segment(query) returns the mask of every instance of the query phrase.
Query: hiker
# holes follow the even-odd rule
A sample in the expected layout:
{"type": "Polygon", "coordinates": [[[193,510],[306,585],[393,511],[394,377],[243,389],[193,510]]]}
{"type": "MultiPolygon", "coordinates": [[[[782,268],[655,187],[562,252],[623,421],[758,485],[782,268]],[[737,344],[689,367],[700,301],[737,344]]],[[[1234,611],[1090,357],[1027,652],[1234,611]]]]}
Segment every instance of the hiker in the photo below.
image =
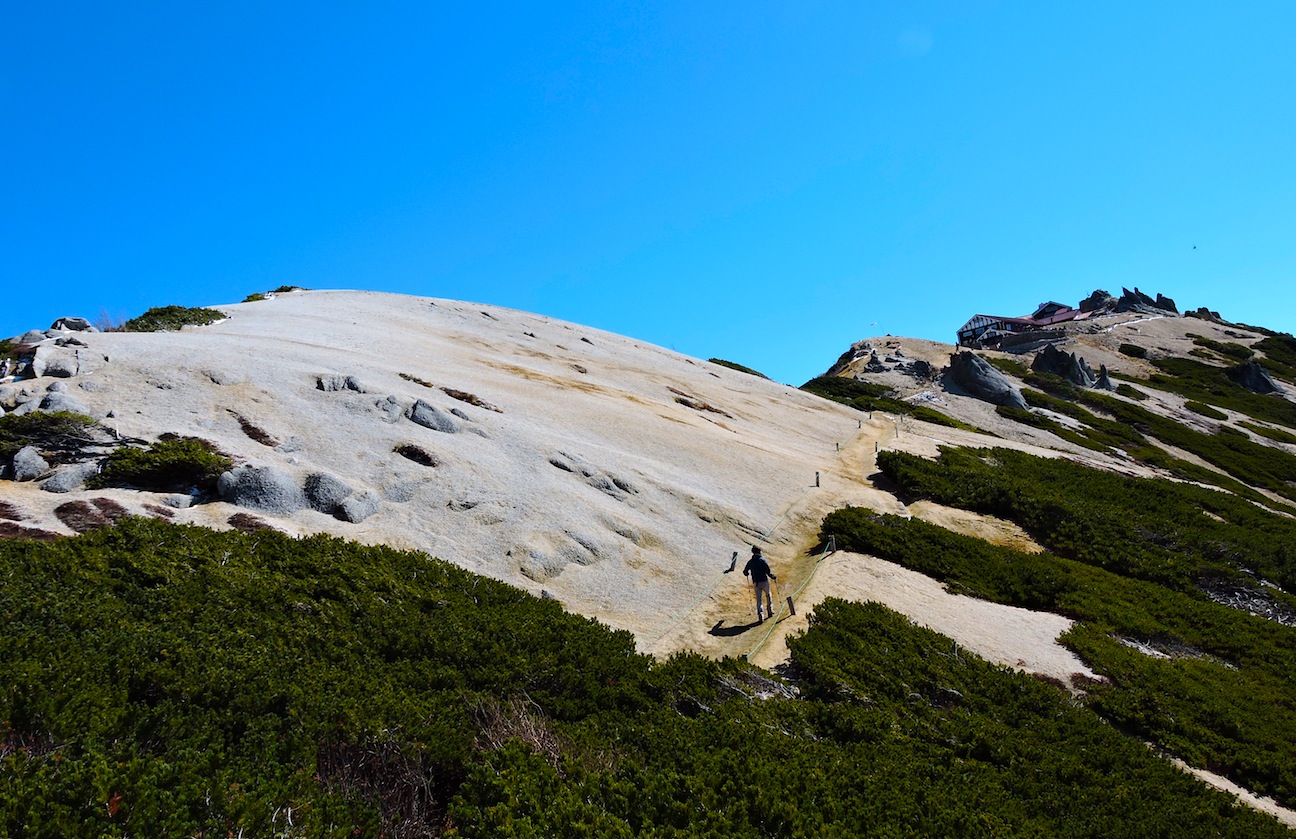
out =
{"type": "Polygon", "coordinates": [[[752,556],[746,564],[743,572],[745,576],[750,576],[754,585],[758,623],[763,621],[761,597],[763,592],[765,598],[764,609],[764,615],[774,618],[770,589],[770,580],[778,579],[772,572],[768,563],[762,555],[760,546],[752,546],[752,556]]]}

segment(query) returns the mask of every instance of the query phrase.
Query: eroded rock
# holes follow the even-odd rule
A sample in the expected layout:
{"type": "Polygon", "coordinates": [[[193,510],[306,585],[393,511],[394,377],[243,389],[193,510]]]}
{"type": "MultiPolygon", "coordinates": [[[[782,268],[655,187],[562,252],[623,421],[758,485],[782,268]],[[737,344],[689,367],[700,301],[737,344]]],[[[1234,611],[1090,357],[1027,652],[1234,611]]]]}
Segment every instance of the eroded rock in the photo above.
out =
{"type": "Polygon", "coordinates": [[[1004,375],[975,353],[965,352],[951,355],[950,364],[944,371],[946,385],[951,385],[969,395],[993,404],[1024,409],[1028,407],[1026,402],[1019,389],[1012,384],[1004,375]]]}

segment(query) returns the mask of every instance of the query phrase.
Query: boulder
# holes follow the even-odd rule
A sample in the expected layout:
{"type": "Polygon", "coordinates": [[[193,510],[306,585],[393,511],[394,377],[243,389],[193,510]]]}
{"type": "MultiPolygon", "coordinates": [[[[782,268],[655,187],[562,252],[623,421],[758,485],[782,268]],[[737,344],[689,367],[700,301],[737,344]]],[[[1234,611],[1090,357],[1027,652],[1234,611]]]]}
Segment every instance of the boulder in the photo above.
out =
{"type": "Polygon", "coordinates": [[[459,431],[459,425],[451,416],[432,405],[420,399],[411,407],[407,415],[411,421],[424,427],[445,433],[455,433],[459,431]]]}
{"type": "Polygon", "coordinates": [[[367,491],[362,493],[348,497],[338,505],[336,513],[338,518],[351,523],[359,523],[371,516],[380,509],[381,502],[376,493],[367,491]]]}
{"type": "Polygon", "coordinates": [[[17,338],[16,343],[20,345],[33,345],[38,344],[46,340],[48,336],[42,330],[30,330],[17,338]]]}
{"type": "Polygon", "coordinates": [[[353,493],[353,489],[341,480],[331,475],[324,473],[313,473],[308,475],[304,483],[304,490],[307,501],[311,508],[317,511],[329,514],[333,513],[342,501],[353,493]]]}
{"type": "Polygon", "coordinates": [[[1028,406],[1020,391],[1006,377],[978,355],[968,352],[951,354],[950,365],[944,370],[944,381],[948,390],[951,386],[971,396],[993,404],[1024,409],[1028,406]]]}
{"type": "Polygon", "coordinates": [[[31,363],[31,374],[37,378],[47,376],[64,378],[78,375],[79,365],[76,351],[49,345],[41,345],[36,350],[31,363]]]}
{"type": "Polygon", "coordinates": [[[91,409],[84,403],[72,395],[62,391],[47,393],[43,398],[33,399],[21,406],[19,410],[28,409],[23,413],[29,413],[37,410],[48,412],[64,411],[92,417],[91,409]]]}
{"type": "Polygon", "coordinates": [[[868,361],[865,366],[865,371],[872,373],[877,373],[886,372],[887,368],[880,360],[876,351],[872,351],[868,361]]]}
{"type": "Polygon", "coordinates": [[[58,319],[52,324],[51,329],[63,331],[79,331],[98,332],[87,319],[79,317],[63,317],[58,319]]]}
{"type": "Polygon", "coordinates": [[[306,496],[290,473],[278,467],[263,467],[243,466],[222,474],[218,482],[218,491],[222,499],[239,506],[274,515],[285,516],[296,512],[308,506],[306,496]]]}
{"type": "Polygon", "coordinates": [[[1284,391],[1269,375],[1267,371],[1257,362],[1251,361],[1226,371],[1227,377],[1236,384],[1254,393],[1265,394],[1283,393],[1284,391]]]}
{"type": "Polygon", "coordinates": [[[70,492],[83,486],[86,480],[99,472],[98,464],[93,462],[87,462],[72,465],[62,468],[41,484],[41,489],[48,492],[57,493],[65,493],[70,492]]]}
{"type": "Polygon", "coordinates": [[[30,481],[39,478],[48,473],[50,467],[48,463],[34,446],[25,446],[14,455],[12,465],[14,481],[30,481]]]}
{"type": "Polygon", "coordinates": [[[1154,304],[1156,308],[1171,312],[1178,314],[1178,309],[1173,299],[1164,296],[1158,292],[1154,304]]]}

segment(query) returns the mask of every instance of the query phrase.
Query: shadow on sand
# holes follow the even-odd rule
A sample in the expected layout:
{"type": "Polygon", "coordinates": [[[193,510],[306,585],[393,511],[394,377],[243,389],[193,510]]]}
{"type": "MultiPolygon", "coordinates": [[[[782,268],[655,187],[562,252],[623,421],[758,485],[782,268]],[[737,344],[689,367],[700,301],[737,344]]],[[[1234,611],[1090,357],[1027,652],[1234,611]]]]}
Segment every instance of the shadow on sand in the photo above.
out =
{"type": "Polygon", "coordinates": [[[707,631],[713,636],[726,637],[736,636],[763,625],[762,621],[754,621],[744,625],[724,626],[723,618],[707,631]]]}

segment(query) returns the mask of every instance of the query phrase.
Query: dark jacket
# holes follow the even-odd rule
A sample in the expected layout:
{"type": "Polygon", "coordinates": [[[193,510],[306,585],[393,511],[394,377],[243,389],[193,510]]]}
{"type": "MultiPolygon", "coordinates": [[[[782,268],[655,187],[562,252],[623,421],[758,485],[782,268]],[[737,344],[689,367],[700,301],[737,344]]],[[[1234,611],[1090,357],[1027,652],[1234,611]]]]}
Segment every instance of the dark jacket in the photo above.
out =
{"type": "Polygon", "coordinates": [[[762,555],[753,555],[749,561],[745,565],[743,572],[745,576],[750,576],[753,581],[757,583],[765,581],[767,578],[776,580],[777,578],[771,571],[770,567],[762,555]]]}

